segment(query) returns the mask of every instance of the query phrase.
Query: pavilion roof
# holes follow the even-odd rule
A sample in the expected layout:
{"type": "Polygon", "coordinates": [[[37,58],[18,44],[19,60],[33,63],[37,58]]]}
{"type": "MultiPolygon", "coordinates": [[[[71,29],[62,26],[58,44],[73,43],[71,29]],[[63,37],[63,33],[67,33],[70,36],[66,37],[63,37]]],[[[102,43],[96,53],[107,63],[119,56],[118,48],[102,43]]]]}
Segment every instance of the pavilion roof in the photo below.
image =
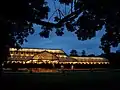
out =
{"type": "Polygon", "coordinates": [[[24,48],[20,49],[14,48],[10,48],[10,51],[17,51],[30,52],[40,52],[47,51],[51,53],[62,53],[60,54],[64,53],[62,54],[66,53],[61,49],[53,49],[41,48],[24,48]]]}
{"type": "Polygon", "coordinates": [[[79,62],[77,60],[69,57],[61,57],[60,59],[59,57],[59,62],[79,62]]]}

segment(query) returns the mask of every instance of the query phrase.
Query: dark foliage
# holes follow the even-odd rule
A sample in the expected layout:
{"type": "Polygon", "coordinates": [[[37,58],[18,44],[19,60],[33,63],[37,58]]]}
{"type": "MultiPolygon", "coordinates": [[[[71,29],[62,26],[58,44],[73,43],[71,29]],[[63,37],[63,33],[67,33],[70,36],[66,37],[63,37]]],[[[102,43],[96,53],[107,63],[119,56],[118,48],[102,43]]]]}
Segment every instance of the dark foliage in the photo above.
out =
{"type": "Polygon", "coordinates": [[[70,52],[70,56],[78,56],[78,52],[76,50],[72,49],[70,52]]]}
{"type": "Polygon", "coordinates": [[[17,1],[9,0],[5,0],[0,3],[0,23],[2,32],[1,33],[1,40],[2,44],[1,45],[1,51],[2,53],[1,62],[7,59],[6,55],[8,55],[8,48],[11,47],[18,47],[18,48],[25,42],[23,41],[27,41],[26,38],[27,36],[34,33],[33,24],[37,24],[42,26],[43,30],[44,31],[40,32],[40,36],[47,38],[49,37],[49,33],[55,28],[56,30],[56,34],[61,37],[64,33],[62,28],[66,26],[69,32],[70,31],[74,31],[77,36],[79,40],[85,40],[90,39],[96,35],[96,31],[101,30],[102,26],[105,25],[106,31],[105,29],[106,32],[101,39],[101,44],[100,48],[106,53],[110,53],[110,49],[112,45],[112,47],[116,47],[120,42],[120,30],[119,26],[120,16],[120,9],[119,2],[116,0],[110,0],[112,1],[106,0],[59,0],[60,4],[71,5],[71,11],[72,12],[67,15],[63,16],[63,15],[59,9],[57,11],[60,13],[59,16],[62,15],[62,17],[55,16],[55,19],[56,23],[42,20],[44,19],[48,19],[48,12],[50,11],[48,6],[45,0],[15,0],[17,1]]]}
{"type": "Polygon", "coordinates": [[[120,53],[119,52],[113,53],[114,52],[107,54],[103,54],[99,55],[99,57],[103,57],[108,59],[110,62],[112,68],[120,68],[120,53]]]}
{"type": "Polygon", "coordinates": [[[89,54],[88,57],[95,57],[95,55],[93,54],[89,54]]]}
{"type": "MultiPolygon", "coordinates": [[[[110,0],[112,1],[106,0],[74,0],[60,0],[61,4],[62,3],[70,4],[71,2],[74,3],[74,12],[73,12],[69,15],[68,15],[67,19],[62,20],[60,21],[64,21],[64,23],[69,21],[69,27],[75,26],[78,27],[73,29],[75,29],[75,33],[77,36],[79,40],[85,40],[90,39],[95,36],[96,32],[96,31],[101,30],[101,29],[104,24],[106,29],[105,32],[106,32],[101,39],[101,44],[100,48],[106,53],[110,53],[110,48],[113,47],[117,47],[120,42],[120,29],[119,25],[120,17],[120,9],[119,2],[116,0],[110,0]],[[78,16],[82,13],[82,14],[79,18],[78,16]],[[76,17],[77,19],[75,22],[76,17]]],[[[69,28],[68,29],[69,31],[69,28]]]]}
{"type": "Polygon", "coordinates": [[[86,56],[86,54],[85,50],[82,50],[81,54],[83,54],[80,56],[86,56]]]}

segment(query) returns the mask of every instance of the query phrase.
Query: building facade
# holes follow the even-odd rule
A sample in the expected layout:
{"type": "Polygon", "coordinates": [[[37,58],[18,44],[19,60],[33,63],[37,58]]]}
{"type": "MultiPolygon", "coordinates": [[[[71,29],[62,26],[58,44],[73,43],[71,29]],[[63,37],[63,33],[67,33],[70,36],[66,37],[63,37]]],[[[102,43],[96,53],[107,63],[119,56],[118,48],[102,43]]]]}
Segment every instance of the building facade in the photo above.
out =
{"type": "Polygon", "coordinates": [[[7,63],[21,63],[25,64],[30,63],[34,63],[38,64],[45,63],[59,64],[57,63],[62,64],[81,64],[88,65],[92,64],[90,65],[95,64],[110,64],[108,60],[104,58],[100,57],[82,57],[68,56],[63,50],[59,49],[47,49],[31,48],[23,48],[18,50],[15,48],[10,48],[10,57],[8,57],[9,61],[8,59],[7,63]]]}

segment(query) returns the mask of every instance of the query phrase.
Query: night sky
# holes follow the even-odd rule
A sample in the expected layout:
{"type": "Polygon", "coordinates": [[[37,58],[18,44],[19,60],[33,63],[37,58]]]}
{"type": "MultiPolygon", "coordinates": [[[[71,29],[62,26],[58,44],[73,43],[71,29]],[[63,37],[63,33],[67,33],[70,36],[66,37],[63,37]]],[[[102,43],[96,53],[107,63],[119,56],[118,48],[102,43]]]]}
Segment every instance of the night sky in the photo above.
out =
{"type": "MultiPolygon", "coordinates": [[[[61,38],[60,36],[56,36],[56,33],[55,35],[54,30],[51,34],[50,32],[50,37],[46,39],[47,38],[43,38],[39,36],[39,32],[41,31],[40,28],[40,26],[34,25],[35,31],[36,32],[32,35],[31,35],[27,38],[28,40],[28,42],[24,43],[25,44],[21,46],[23,47],[38,48],[42,48],[63,49],[68,55],[71,49],[76,49],[78,52],[80,54],[82,50],[85,50],[87,54],[95,54],[97,55],[102,53],[102,51],[99,47],[100,43],[100,38],[104,33],[104,26],[102,30],[97,32],[96,35],[97,36],[91,39],[92,40],[80,41],[78,40],[75,34],[72,33],[67,31],[66,29],[64,32],[65,33],[61,38]]],[[[55,4],[51,0],[47,0],[50,2],[49,5],[51,7],[55,6],[54,5],[55,4]]],[[[51,16],[51,12],[54,11],[54,8],[51,8],[51,10],[49,14],[49,18],[51,16]]],[[[112,51],[114,51],[119,48],[112,48],[112,51]]],[[[56,5],[57,7],[61,7],[62,6],[58,6],[56,5]]],[[[52,19],[51,20],[52,22],[52,19]]]]}

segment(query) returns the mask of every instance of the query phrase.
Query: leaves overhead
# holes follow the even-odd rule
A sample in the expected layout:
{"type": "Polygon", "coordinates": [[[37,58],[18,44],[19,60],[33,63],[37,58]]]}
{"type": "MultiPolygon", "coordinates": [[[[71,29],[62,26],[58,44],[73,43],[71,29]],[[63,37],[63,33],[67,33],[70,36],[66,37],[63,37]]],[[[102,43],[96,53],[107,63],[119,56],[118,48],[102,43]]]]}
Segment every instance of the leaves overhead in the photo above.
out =
{"type": "Polygon", "coordinates": [[[63,4],[69,5],[72,1],[73,3],[73,0],[59,0],[60,3],[63,4]]]}
{"type": "Polygon", "coordinates": [[[57,31],[55,32],[57,36],[62,36],[64,34],[63,29],[62,27],[61,29],[59,28],[55,30],[57,31]]]}
{"type": "MultiPolygon", "coordinates": [[[[105,30],[106,32],[101,39],[101,44],[100,48],[102,48],[105,53],[109,53],[111,47],[117,47],[120,42],[120,12],[120,8],[119,4],[117,0],[110,0],[112,1],[106,0],[73,0],[74,2],[74,12],[79,11],[79,13],[71,15],[74,16],[76,15],[77,17],[77,20],[74,21],[75,17],[71,23],[69,24],[73,24],[73,22],[75,23],[75,26],[77,26],[77,29],[74,30],[76,30],[75,33],[77,36],[79,40],[85,40],[90,39],[96,35],[96,31],[101,30],[102,26],[105,25],[105,30]],[[79,18],[80,13],[82,13],[82,14],[79,18]]],[[[66,2],[64,0],[62,1],[66,2]]],[[[69,31],[69,28],[68,29],[69,31]]]]}
{"type": "MultiPolygon", "coordinates": [[[[34,33],[33,24],[37,22],[37,21],[41,19],[48,18],[48,13],[49,9],[45,1],[43,0],[20,0],[14,1],[14,2],[13,4],[13,0],[12,1],[6,0],[0,3],[0,12],[1,10],[0,18],[0,22],[5,25],[4,26],[8,28],[9,29],[5,29],[3,34],[6,34],[7,31],[9,34],[8,38],[12,40],[9,41],[11,42],[7,44],[11,47],[21,46],[22,45],[24,41],[28,41],[26,39],[26,37],[29,35],[34,33]],[[6,6],[8,7],[5,7],[6,6]]],[[[7,40],[6,42],[8,42],[7,40]]]]}
{"type": "Polygon", "coordinates": [[[63,5],[68,5],[71,10],[71,12],[66,15],[63,13],[61,8],[57,8],[55,12],[55,13],[59,12],[57,15],[53,13],[54,21],[49,21],[48,11],[49,12],[50,11],[50,7],[48,7],[47,0],[37,0],[20,0],[12,1],[6,0],[0,3],[0,12],[1,10],[0,19],[1,25],[3,26],[4,30],[4,36],[7,37],[6,42],[9,46],[13,47],[14,46],[20,46],[25,41],[27,36],[34,33],[33,24],[37,24],[43,26],[42,28],[42,32],[40,32],[40,36],[47,38],[49,37],[49,33],[54,29],[56,29],[56,34],[61,37],[64,33],[63,27],[66,27],[68,31],[74,32],[78,38],[78,40],[85,40],[90,39],[96,36],[96,31],[101,30],[104,24],[105,26],[105,30],[106,32],[101,39],[101,46],[100,46],[106,53],[110,52],[110,47],[117,47],[120,42],[120,16],[120,6],[117,0],[110,0],[112,1],[106,0],[54,0],[52,1],[59,2],[63,5]]]}

